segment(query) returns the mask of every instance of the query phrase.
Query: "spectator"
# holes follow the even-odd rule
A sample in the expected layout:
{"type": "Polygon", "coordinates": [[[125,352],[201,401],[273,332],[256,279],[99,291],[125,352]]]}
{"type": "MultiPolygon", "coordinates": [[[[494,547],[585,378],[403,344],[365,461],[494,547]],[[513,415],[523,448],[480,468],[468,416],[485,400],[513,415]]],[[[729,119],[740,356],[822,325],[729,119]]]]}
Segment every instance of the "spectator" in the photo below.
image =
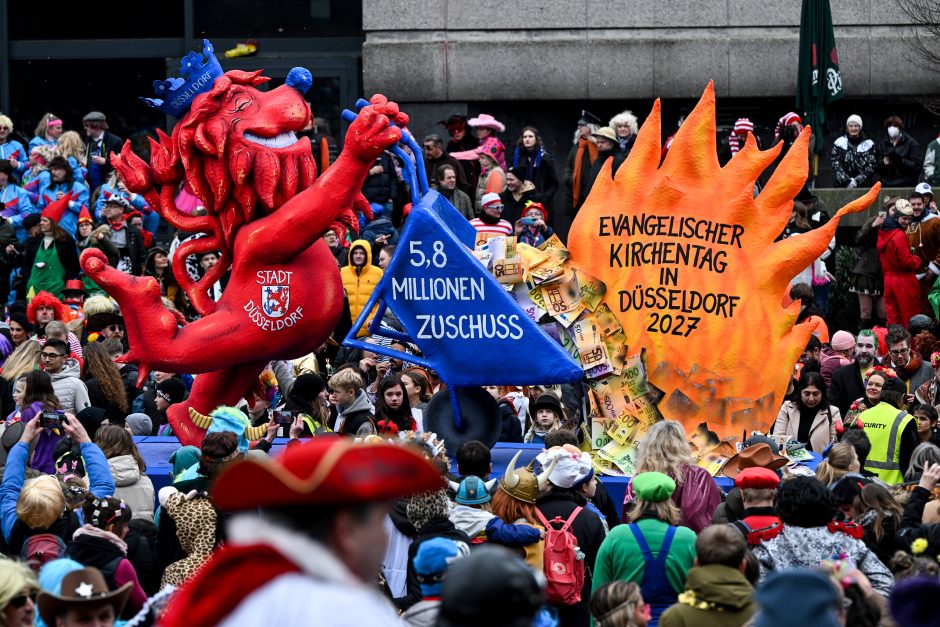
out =
{"type": "Polygon", "coordinates": [[[782,405],[773,428],[773,434],[785,435],[806,445],[808,450],[820,453],[831,443],[835,441],[837,431],[842,422],[838,408],[830,405],[827,398],[825,382],[818,372],[806,372],[801,377],[796,387],[797,397],[792,401],[785,401],[782,405]]]}
{"type": "Polygon", "coordinates": [[[468,220],[472,220],[474,216],[473,203],[468,195],[460,189],[457,189],[457,173],[464,170],[458,165],[456,167],[446,163],[436,167],[435,176],[437,183],[436,189],[443,196],[456,208],[458,212],[468,220]]]}
{"type": "Polygon", "coordinates": [[[490,236],[500,236],[498,235],[510,236],[513,231],[513,227],[508,221],[501,218],[504,207],[501,197],[498,193],[491,192],[481,195],[481,208],[477,217],[469,222],[480,234],[487,234],[490,236]]]}
{"type": "Polygon", "coordinates": [[[904,131],[904,122],[897,116],[890,116],[884,120],[884,128],[887,135],[879,143],[877,149],[877,170],[885,187],[914,187],[922,169],[922,161],[919,155],[919,145],[913,138],[904,131]]]}
{"type": "Polygon", "coordinates": [[[843,595],[830,577],[817,571],[805,569],[770,574],[767,578],[765,584],[758,588],[755,598],[761,608],[754,623],[755,627],[781,627],[785,625],[800,625],[806,627],[840,627],[846,625],[843,595]],[[794,599],[799,599],[800,603],[794,603],[794,599]]]}
{"type": "MultiPolygon", "coordinates": [[[[27,422],[18,443],[9,452],[0,491],[0,525],[9,550],[14,555],[21,554],[30,537],[40,534],[50,534],[59,538],[64,546],[81,524],[76,514],[65,507],[65,497],[59,481],[53,476],[43,475],[25,481],[25,470],[31,444],[43,430],[40,419],[27,422]]],[[[113,494],[114,484],[108,471],[106,461],[99,448],[91,442],[85,429],[75,416],[66,413],[63,425],[64,431],[80,446],[81,454],[87,473],[91,494],[101,497],[113,494]]]]}
{"type": "Polygon", "coordinates": [[[871,329],[874,315],[880,320],[886,320],[884,305],[884,283],[877,246],[879,230],[885,221],[889,210],[895,204],[895,199],[888,198],[882,205],[883,215],[879,214],[866,220],[856,235],[855,242],[858,248],[859,258],[852,270],[852,285],[849,289],[857,295],[860,313],[859,329],[871,329]]]}
{"type": "Polygon", "coordinates": [[[386,206],[376,203],[372,203],[373,219],[367,223],[361,234],[361,239],[367,241],[375,249],[380,248],[386,245],[397,245],[399,237],[399,233],[392,223],[389,210],[387,212],[386,206]]]}
{"type": "Polygon", "coordinates": [[[908,393],[913,394],[924,384],[934,378],[933,370],[930,362],[926,361],[915,351],[911,351],[911,335],[902,324],[894,325],[889,324],[888,332],[885,339],[892,365],[898,376],[906,385],[908,393]]]}
{"type": "Polygon", "coordinates": [[[87,188],[76,175],[73,169],[65,158],[56,156],[48,164],[50,176],[49,184],[41,190],[36,204],[37,208],[43,210],[71,192],[71,196],[66,202],[66,206],[61,211],[56,220],[69,235],[73,237],[76,233],[77,219],[82,207],[87,207],[89,202],[89,193],[87,188]]]}
{"type": "Polygon", "coordinates": [[[909,467],[912,454],[919,442],[916,419],[905,411],[907,393],[903,382],[896,378],[889,378],[882,387],[881,399],[878,405],[862,413],[859,417],[871,442],[871,450],[868,455],[863,468],[878,476],[881,480],[890,485],[903,482],[905,473],[909,467]]]}
{"type": "Polygon", "coordinates": [[[458,160],[444,152],[443,140],[436,134],[428,134],[423,141],[425,169],[428,175],[433,177],[432,184],[441,185],[442,179],[439,170],[445,166],[450,166],[454,172],[456,181],[455,186],[460,191],[466,194],[469,188],[466,176],[458,160]]]}
{"type": "Polygon", "coordinates": [[[123,142],[121,138],[110,132],[105,114],[98,111],[91,111],[83,117],[83,125],[88,141],[85,156],[88,169],[88,184],[91,191],[95,191],[102,183],[108,179],[113,169],[109,159],[111,153],[120,153],[123,142]]]}
{"type": "MultiPolygon", "coordinates": [[[[152,277],[156,280],[160,287],[161,296],[170,300],[179,311],[186,311],[186,295],[175,278],[167,250],[161,247],[154,247],[147,252],[143,264],[143,271],[142,275],[152,277]]],[[[130,233],[130,226],[127,231],[130,233]]]]}
{"type": "Polygon", "coordinates": [[[600,518],[592,512],[583,510],[587,507],[587,499],[578,488],[593,478],[593,469],[590,456],[569,445],[561,447],[554,447],[538,455],[536,459],[545,470],[555,464],[549,475],[548,491],[537,500],[537,510],[543,525],[558,518],[559,522],[551,524],[558,530],[566,520],[570,524],[569,531],[575,536],[579,549],[584,555],[584,582],[580,596],[580,601],[572,605],[555,605],[561,625],[585,625],[589,618],[588,604],[593,586],[593,577],[600,573],[600,566],[595,568],[598,552],[607,534],[600,518]]]}
{"type": "Polygon", "coordinates": [[[347,368],[339,371],[329,379],[328,385],[331,390],[330,401],[336,406],[338,411],[337,422],[334,430],[338,433],[359,437],[363,437],[377,432],[374,416],[374,408],[363,389],[364,385],[361,376],[351,369],[347,368]]]}
{"type": "Polygon", "coordinates": [[[932,498],[932,493],[940,478],[940,464],[932,464],[928,462],[917,484],[913,489],[907,504],[904,508],[899,529],[897,535],[897,540],[904,545],[909,547],[919,540],[928,542],[921,552],[934,557],[940,556],[940,522],[924,523],[924,516],[925,507],[932,498]]]}
{"type": "Polygon", "coordinates": [[[590,612],[596,627],[646,627],[651,617],[650,608],[642,596],[640,588],[635,582],[616,581],[610,581],[595,589],[590,600],[590,612]]]}
{"type": "Polygon", "coordinates": [[[548,212],[542,204],[537,202],[528,202],[524,208],[524,215],[516,224],[515,230],[518,241],[534,247],[539,246],[554,235],[553,229],[547,224],[548,220],[548,212]]]}
{"type": "MultiPolygon", "coordinates": [[[[0,210],[0,214],[4,219],[4,227],[11,227],[15,229],[12,239],[4,232],[0,231],[0,244],[5,249],[7,245],[16,245],[16,239],[25,239],[26,234],[22,224],[24,217],[37,212],[26,190],[13,182],[12,177],[15,170],[10,160],[0,159],[0,210]]],[[[4,144],[0,144],[1,152],[4,144]]]]}
{"type": "Polygon", "coordinates": [[[478,212],[482,210],[482,198],[489,193],[502,194],[506,188],[506,177],[505,172],[498,164],[499,159],[505,156],[500,152],[502,145],[494,138],[488,138],[481,147],[478,156],[482,169],[480,178],[477,185],[475,206],[478,212]]]}
{"type": "Polygon", "coordinates": [[[101,343],[94,342],[86,345],[84,353],[84,369],[83,378],[87,389],[90,402],[94,406],[105,410],[107,419],[110,425],[124,426],[124,420],[129,411],[129,407],[124,384],[121,374],[107,350],[101,343]]]}
{"type": "MultiPolygon", "coordinates": [[[[745,538],[753,531],[769,527],[780,522],[774,503],[775,492],[780,483],[779,474],[767,467],[757,466],[743,469],[735,479],[735,486],[741,490],[742,501],[744,509],[740,520],[733,523],[743,533],[745,538]]],[[[770,447],[765,444],[749,447],[755,449],[761,446],[770,447]]]]}
{"type": "MultiPolygon", "coordinates": [[[[659,472],[667,475],[675,481],[676,488],[671,497],[673,502],[682,514],[678,524],[699,532],[710,524],[714,512],[721,500],[721,494],[708,471],[694,463],[689,445],[682,427],[679,423],[672,421],[661,421],[654,424],[648,431],[638,447],[636,467],[636,472],[659,472]]],[[[628,486],[624,504],[629,505],[633,498],[633,489],[628,486]]],[[[622,519],[626,522],[626,513],[622,519]]]]}
{"type": "Polygon", "coordinates": [[[417,368],[412,368],[404,371],[401,375],[401,379],[409,399],[409,404],[413,410],[424,412],[430,399],[430,382],[425,372],[417,368]]]}
{"type": "Polygon", "coordinates": [[[109,589],[117,590],[129,583],[131,592],[128,602],[126,618],[131,617],[142,608],[147,596],[140,583],[136,569],[128,554],[128,546],[124,540],[131,517],[131,510],[123,500],[115,496],[98,497],[90,493],[86,498],[83,508],[85,524],[74,532],[72,541],[68,545],[68,555],[85,566],[99,569],[109,589]]]}
{"type": "Polygon", "coordinates": [[[47,166],[55,156],[54,147],[44,145],[29,149],[28,168],[22,177],[22,184],[34,206],[39,203],[40,192],[51,184],[51,176],[47,166]]]}
{"type": "Polygon", "coordinates": [[[542,140],[536,128],[532,126],[527,126],[523,129],[513,153],[511,167],[521,169],[524,173],[524,180],[532,182],[535,188],[535,199],[547,207],[554,207],[555,199],[559,182],[552,158],[544,149],[542,140]]]}
{"type": "Polygon", "coordinates": [[[399,377],[395,375],[391,375],[384,378],[378,386],[375,407],[375,419],[379,434],[392,435],[405,431],[418,431],[418,426],[412,414],[407,395],[399,377]]]}
{"type": "MultiPolygon", "coordinates": [[[[470,119],[466,122],[475,132],[479,145],[475,150],[480,154],[487,153],[493,158],[496,164],[503,172],[506,168],[505,147],[500,140],[496,137],[496,133],[503,133],[506,127],[492,116],[485,113],[470,119]]],[[[452,154],[455,158],[462,160],[468,157],[462,155],[452,154]]],[[[482,167],[486,169],[486,164],[481,161],[482,167]]]]}
{"type": "Polygon", "coordinates": [[[388,152],[383,152],[376,160],[370,169],[363,185],[362,192],[365,197],[371,204],[390,205],[397,195],[397,178],[394,161],[388,152]]]}
{"type": "MultiPolygon", "coordinates": [[[[472,134],[468,133],[466,116],[456,114],[450,116],[447,120],[438,122],[448,130],[449,138],[446,149],[448,153],[471,151],[479,146],[479,142],[472,134]]],[[[460,160],[461,166],[464,171],[468,186],[467,194],[471,198],[471,202],[475,201],[476,186],[480,175],[480,165],[478,160],[460,160]]]]}
{"type": "Polygon", "coordinates": [[[44,345],[41,353],[44,370],[50,375],[53,387],[61,409],[69,413],[76,413],[91,405],[86,386],[80,378],[80,367],[77,361],[69,356],[68,344],[60,339],[48,339],[44,345]]]}
{"type": "Polygon", "coordinates": [[[22,261],[22,275],[26,283],[27,291],[37,294],[44,291],[61,298],[67,280],[78,278],[80,270],[76,244],[73,238],[60,224],[68,201],[64,198],[48,206],[43,210],[39,225],[41,236],[27,241],[22,261]]]}
{"type": "Polygon", "coordinates": [[[680,513],[671,499],[677,484],[667,475],[657,472],[638,472],[631,482],[636,497],[625,510],[626,523],[612,530],[598,550],[593,586],[595,590],[612,579],[630,581],[640,584],[644,599],[651,607],[651,625],[655,625],[665,610],[676,602],[679,594],[685,587],[687,574],[695,559],[695,532],[686,527],[679,526],[680,513]]]}
{"type": "Polygon", "coordinates": [[[339,267],[341,268],[348,264],[348,249],[343,246],[336,232],[331,229],[324,234],[324,239],[335,258],[339,267]]]}
{"type": "Polygon", "coordinates": [[[32,327],[26,314],[22,312],[12,312],[10,316],[9,324],[10,328],[11,340],[16,349],[25,342],[29,338],[32,333],[32,327]]]}
{"type": "Polygon", "coordinates": [[[618,137],[612,128],[608,127],[601,127],[591,134],[597,145],[598,155],[591,169],[589,179],[589,191],[593,186],[595,180],[607,161],[612,157],[611,166],[611,177],[615,176],[618,169],[625,159],[625,154],[618,149],[619,145],[618,137]]]}
{"type": "Polygon", "coordinates": [[[858,474],[860,470],[860,464],[854,448],[850,443],[844,442],[834,443],[816,469],[816,477],[824,486],[831,487],[843,477],[850,474],[858,474]]]}
{"type": "MultiPolygon", "coordinates": [[[[936,186],[940,185],[940,135],[929,142],[926,149],[923,167],[924,177],[930,186],[936,186]]],[[[2,153],[2,147],[0,147],[0,153],[2,153]]],[[[2,131],[0,131],[0,136],[2,136],[2,131]]]]}
{"type": "MultiPolygon", "coordinates": [[[[867,384],[866,379],[868,372],[877,365],[876,353],[878,344],[878,339],[870,329],[862,329],[856,338],[855,355],[855,363],[838,368],[833,374],[829,394],[831,403],[839,408],[840,416],[846,416],[854,400],[865,396],[867,384]]],[[[848,420],[844,420],[845,424],[850,426],[848,420]]]]}
{"type": "Polygon", "coordinates": [[[765,530],[751,537],[760,542],[752,549],[760,563],[761,580],[766,579],[771,572],[813,567],[837,554],[854,562],[859,570],[867,577],[875,591],[886,597],[894,583],[890,571],[864,543],[860,538],[863,534],[861,528],[853,523],[834,523],[835,502],[831,492],[814,478],[796,477],[782,484],[778,492],[777,505],[782,525],[765,530]]]}
{"type": "Polygon", "coordinates": [[[875,145],[863,130],[863,123],[861,117],[853,114],[848,117],[846,124],[846,134],[835,140],[830,155],[830,160],[834,175],[834,186],[846,188],[869,187],[877,180],[875,145]]]}
{"type": "Polygon", "coordinates": [[[130,582],[118,589],[110,591],[103,575],[96,568],[86,568],[66,574],[61,581],[61,594],[55,594],[42,590],[37,598],[40,616],[46,624],[64,627],[87,624],[91,620],[101,627],[112,627],[124,609],[132,592],[130,582]]]}
{"type": "Polygon", "coordinates": [[[104,183],[99,188],[94,206],[94,218],[100,221],[104,219],[102,212],[105,202],[114,195],[120,196],[129,202],[132,208],[146,215],[145,222],[149,223],[146,230],[155,231],[159,221],[159,217],[147,204],[143,197],[138,194],[129,192],[115,171],[112,171],[104,183]]]}
{"type": "Polygon", "coordinates": [[[905,232],[910,225],[913,212],[912,206],[907,200],[898,199],[888,214],[879,232],[877,245],[881,267],[883,272],[885,292],[884,297],[888,324],[906,324],[912,316],[920,312],[920,288],[915,273],[920,270],[921,260],[911,250],[905,232]]]}
{"type": "Polygon", "coordinates": [[[505,219],[512,224],[521,218],[526,204],[535,200],[535,187],[531,181],[525,179],[525,174],[521,167],[510,168],[506,175],[506,189],[500,195],[503,202],[505,219]]]}
{"type": "Polygon", "coordinates": [[[28,155],[23,145],[12,136],[13,126],[12,120],[7,116],[0,113],[0,161],[5,160],[9,161],[13,171],[16,175],[16,180],[20,180],[27,167],[28,155]]]}
{"type": "Polygon", "coordinates": [[[583,111],[577,123],[577,129],[574,136],[573,145],[567,157],[565,167],[565,178],[566,192],[565,213],[569,216],[569,220],[574,217],[586,198],[589,190],[590,176],[591,169],[598,158],[598,150],[597,143],[592,135],[599,127],[600,119],[587,111],[583,111]]]}
{"type": "Polygon", "coordinates": [[[78,133],[74,131],[66,131],[60,136],[58,144],[55,150],[57,155],[65,158],[72,169],[75,180],[85,183],[87,169],[85,157],[85,147],[78,133]]]}
{"type": "Polygon", "coordinates": [[[876,406],[880,401],[883,388],[888,379],[894,377],[896,373],[891,369],[885,369],[880,366],[876,366],[870,370],[865,378],[864,394],[850,405],[848,410],[843,419],[843,423],[846,429],[862,429],[865,427],[858,418],[862,413],[876,406]]]}
{"type": "Polygon", "coordinates": [[[34,573],[28,566],[16,561],[7,559],[0,562],[0,618],[0,622],[7,627],[30,627],[34,626],[36,593],[40,590],[34,573]]]}
{"type": "Polygon", "coordinates": [[[898,550],[908,549],[896,540],[896,533],[900,525],[902,509],[890,492],[882,486],[865,477],[855,474],[848,474],[830,486],[837,505],[847,519],[860,525],[864,531],[863,541],[885,565],[889,564],[892,557],[898,550]]]}
{"type": "Polygon", "coordinates": [[[705,529],[695,541],[695,566],[689,570],[685,590],[678,598],[678,602],[663,613],[658,624],[662,627],[697,627],[703,625],[739,627],[745,624],[757,610],[753,597],[754,588],[744,576],[746,544],[742,536],[726,526],[714,525],[705,529]]]}
{"type": "Polygon", "coordinates": [[[938,418],[938,413],[936,407],[931,404],[923,403],[912,408],[912,413],[917,421],[917,431],[918,437],[921,443],[925,443],[938,444],[936,429],[938,418]]]}
{"type": "Polygon", "coordinates": [[[119,253],[118,262],[115,267],[120,271],[137,276],[142,274],[147,251],[143,241],[143,237],[139,229],[126,223],[125,212],[132,210],[129,202],[119,195],[114,195],[105,201],[102,213],[110,229],[110,241],[117,249],[119,253]]]}
{"type": "MultiPolygon", "coordinates": [[[[372,265],[372,249],[370,243],[364,239],[360,239],[353,242],[350,247],[348,256],[349,264],[341,269],[340,273],[344,288],[349,301],[351,319],[354,321],[358,319],[373,291],[383,275],[382,269],[372,265]]],[[[366,334],[373,312],[371,312],[360,332],[361,336],[366,334]]]]}
{"type": "Polygon", "coordinates": [[[619,152],[625,158],[631,151],[635,141],[638,130],[638,121],[635,115],[629,110],[624,110],[611,118],[608,125],[616,134],[616,141],[619,147],[619,152]]]}
{"type": "Polygon", "coordinates": [[[48,146],[55,148],[63,131],[63,124],[61,119],[57,116],[51,113],[46,113],[40,119],[34,131],[34,136],[29,143],[29,150],[31,151],[38,146],[48,146]]]}
{"type": "Polygon", "coordinates": [[[461,545],[454,541],[443,537],[435,537],[423,542],[410,561],[414,563],[414,572],[419,583],[422,600],[405,611],[401,619],[410,625],[418,627],[433,627],[437,622],[441,601],[440,601],[447,570],[453,562],[470,554],[466,544],[461,545]]]}
{"type": "Polygon", "coordinates": [[[389,244],[382,247],[379,251],[377,265],[384,273],[387,269],[397,247],[398,246],[389,244]]]}

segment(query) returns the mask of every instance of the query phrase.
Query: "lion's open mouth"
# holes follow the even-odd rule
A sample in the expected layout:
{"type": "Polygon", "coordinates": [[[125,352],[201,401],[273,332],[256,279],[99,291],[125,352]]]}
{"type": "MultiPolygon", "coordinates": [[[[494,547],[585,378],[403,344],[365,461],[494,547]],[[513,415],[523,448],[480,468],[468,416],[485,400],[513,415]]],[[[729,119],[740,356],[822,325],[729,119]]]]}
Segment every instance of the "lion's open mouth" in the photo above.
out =
{"type": "Polygon", "coordinates": [[[243,136],[247,141],[270,148],[283,148],[288,147],[296,143],[298,139],[294,131],[290,131],[278,134],[277,136],[269,138],[262,137],[246,131],[243,136]]]}

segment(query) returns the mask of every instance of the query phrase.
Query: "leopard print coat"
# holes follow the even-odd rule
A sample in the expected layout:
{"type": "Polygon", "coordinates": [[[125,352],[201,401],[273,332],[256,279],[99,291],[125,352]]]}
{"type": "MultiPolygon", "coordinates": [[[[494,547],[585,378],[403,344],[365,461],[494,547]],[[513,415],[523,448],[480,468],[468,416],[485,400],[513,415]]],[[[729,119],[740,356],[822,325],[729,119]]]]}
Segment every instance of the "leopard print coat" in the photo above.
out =
{"type": "Polygon", "coordinates": [[[187,557],[171,564],[166,568],[161,583],[161,588],[170,585],[178,586],[196,574],[209,558],[214,548],[216,537],[217,513],[211,502],[203,492],[188,500],[184,494],[177,492],[169,496],[164,506],[164,513],[172,517],[177,526],[177,535],[182,549],[187,553],[187,557]]]}

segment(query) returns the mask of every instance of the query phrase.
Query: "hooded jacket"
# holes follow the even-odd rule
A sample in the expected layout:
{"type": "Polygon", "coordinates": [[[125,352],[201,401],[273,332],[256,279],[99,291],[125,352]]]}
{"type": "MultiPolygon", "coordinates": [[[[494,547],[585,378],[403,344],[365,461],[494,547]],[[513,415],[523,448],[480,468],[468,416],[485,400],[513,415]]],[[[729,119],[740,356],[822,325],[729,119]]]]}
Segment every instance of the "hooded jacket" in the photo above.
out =
{"type": "Polygon", "coordinates": [[[754,590],[740,570],[718,564],[695,567],[689,570],[686,585],[686,592],[680,595],[680,601],[661,614],[658,624],[662,627],[735,627],[745,624],[756,611],[757,607],[753,597],[754,590]],[[713,608],[701,609],[688,603],[684,599],[690,602],[714,604],[713,608]]]}
{"type": "MultiPolygon", "coordinates": [[[[347,265],[340,269],[342,282],[349,302],[351,318],[354,322],[362,311],[376,286],[383,276],[383,271],[376,266],[372,266],[372,251],[370,243],[363,239],[358,239],[350,246],[347,265]],[[364,266],[360,269],[355,267],[352,262],[353,254],[357,247],[364,251],[366,258],[364,266]]],[[[372,315],[363,326],[359,335],[364,337],[368,333],[367,328],[372,315]]]]}
{"type": "Polygon", "coordinates": [[[132,455],[121,455],[108,459],[108,465],[116,487],[114,496],[121,498],[130,506],[132,513],[132,519],[142,519],[152,521],[154,516],[154,489],[151,479],[146,475],[142,474],[136,461],[132,455]]]}
{"type": "Polygon", "coordinates": [[[76,414],[90,405],[90,401],[86,385],[80,378],[80,366],[76,359],[68,357],[61,371],[57,373],[49,373],[53,388],[61,409],[66,412],[76,414]]]}
{"type": "Polygon", "coordinates": [[[360,391],[356,398],[352,403],[341,412],[338,418],[338,422],[342,421],[341,429],[338,423],[336,432],[348,435],[355,436],[360,428],[367,422],[372,422],[373,433],[375,432],[374,415],[374,408],[367,395],[364,391],[360,391]]]}

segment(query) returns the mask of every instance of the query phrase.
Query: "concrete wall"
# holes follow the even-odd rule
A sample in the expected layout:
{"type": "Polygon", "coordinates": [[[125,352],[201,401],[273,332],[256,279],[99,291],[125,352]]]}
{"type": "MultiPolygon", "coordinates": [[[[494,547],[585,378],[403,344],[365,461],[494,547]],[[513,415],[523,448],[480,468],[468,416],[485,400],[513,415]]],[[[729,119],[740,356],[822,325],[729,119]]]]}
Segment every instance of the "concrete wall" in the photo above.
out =
{"type": "MultiPolygon", "coordinates": [[[[697,97],[708,79],[715,79],[718,97],[792,96],[795,92],[801,2],[797,0],[436,0],[363,0],[363,26],[367,36],[363,49],[364,93],[384,92],[401,101],[424,102],[551,99],[572,100],[671,98],[697,97]]],[[[909,62],[910,52],[903,39],[911,34],[910,20],[893,0],[832,0],[832,10],[846,96],[915,95],[940,92],[940,74],[928,72],[909,62]]]]}

